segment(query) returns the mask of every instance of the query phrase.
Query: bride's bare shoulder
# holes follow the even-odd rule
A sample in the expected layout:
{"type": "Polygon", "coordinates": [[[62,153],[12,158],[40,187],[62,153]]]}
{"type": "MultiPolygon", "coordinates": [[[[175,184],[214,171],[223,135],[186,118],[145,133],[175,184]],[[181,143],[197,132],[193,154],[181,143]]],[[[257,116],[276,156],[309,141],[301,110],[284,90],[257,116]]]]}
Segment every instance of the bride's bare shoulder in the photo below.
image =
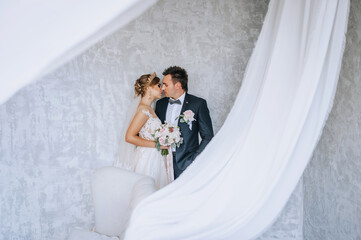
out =
{"type": "Polygon", "coordinates": [[[148,115],[147,113],[151,113],[151,108],[148,106],[143,104],[139,104],[137,111],[139,113],[145,113],[147,115],[148,115]]]}

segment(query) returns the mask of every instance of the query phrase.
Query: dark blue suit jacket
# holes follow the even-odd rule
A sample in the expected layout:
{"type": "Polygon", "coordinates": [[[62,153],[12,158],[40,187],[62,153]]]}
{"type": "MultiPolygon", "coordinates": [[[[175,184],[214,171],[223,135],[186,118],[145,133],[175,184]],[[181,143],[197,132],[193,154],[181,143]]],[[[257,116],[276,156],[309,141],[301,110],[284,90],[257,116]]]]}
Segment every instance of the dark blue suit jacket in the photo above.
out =
{"type": "MultiPolygon", "coordinates": [[[[184,101],[181,112],[182,115],[185,110],[191,110],[194,112],[196,121],[192,121],[192,130],[190,130],[188,124],[178,122],[183,139],[183,143],[176,150],[176,157],[174,163],[174,168],[175,178],[179,176],[193,161],[202,151],[212,138],[214,136],[212,124],[207,105],[206,100],[186,93],[184,101]],[[199,142],[198,132],[201,138],[200,144],[199,142]]],[[[155,112],[162,122],[163,123],[165,121],[169,98],[166,97],[157,101],[156,106],[155,112]]]]}

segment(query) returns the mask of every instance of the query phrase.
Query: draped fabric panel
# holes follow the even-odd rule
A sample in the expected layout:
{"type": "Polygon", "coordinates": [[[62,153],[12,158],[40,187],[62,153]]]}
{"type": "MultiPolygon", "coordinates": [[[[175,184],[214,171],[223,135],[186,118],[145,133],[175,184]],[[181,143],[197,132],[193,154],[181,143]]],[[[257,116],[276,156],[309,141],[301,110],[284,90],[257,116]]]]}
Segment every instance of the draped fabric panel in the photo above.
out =
{"type": "Polygon", "coordinates": [[[134,19],[155,3],[158,0],[110,0],[105,2],[97,0],[81,0],[77,1],[63,0],[46,1],[42,0],[29,1],[14,0],[10,1],[0,1],[0,91],[0,104],[4,102],[22,87],[34,80],[38,79],[65,63],[108,35],[134,19]]]}
{"type": "Polygon", "coordinates": [[[348,17],[349,1],[343,0],[271,0],[263,28],[247,68],[242,86],[233,107],[221,129],[204,151],[180,178],[170,185],[144,200],[134,211],[124,239],[252,239],[261,234],[278,216],[298,182],[310,158],[320,136],[327,117],[332,106],[342,59],[348,17]]]}
{"type": "MultiPolygon", "coordinates": [[[[247,68],[242,86],[234,105],[223,126],[205,150],[179,179],[145,200],[135,209],[125,237],[131,239],[250,239],[261,234],[276,218],[289,198],[309,160],[320,136],[332,104],[341,64],[348,14],[349,0],[271,0],[263,28],[247,68]]],[[[16,0],[0,2],[0,105],[22,87],[64,63],[107,35],[136,17],[157,0],[92,1],[44,1],[38,0],[30,2],[16,0]]]]}

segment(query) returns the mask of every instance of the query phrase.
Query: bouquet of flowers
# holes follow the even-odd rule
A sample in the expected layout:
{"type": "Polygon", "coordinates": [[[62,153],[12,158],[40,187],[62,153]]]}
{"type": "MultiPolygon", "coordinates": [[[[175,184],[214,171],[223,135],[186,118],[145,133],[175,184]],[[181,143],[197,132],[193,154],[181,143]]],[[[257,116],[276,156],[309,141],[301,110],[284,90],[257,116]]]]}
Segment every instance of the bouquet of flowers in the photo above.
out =
{"type": "Polygon", "coordinates": [[[163,146],[167,146],[178,147],[183,143],[183,139],[181,136],[181,134],[178,126],[165,122],[167,123],[164,124],[151,135],[154,137],[156,143],[156,147],[159,151],[161,150],[161,153],[164,157],[164,155],[168,155],[168,149],[160,149],[162,145],[163,146]]]}

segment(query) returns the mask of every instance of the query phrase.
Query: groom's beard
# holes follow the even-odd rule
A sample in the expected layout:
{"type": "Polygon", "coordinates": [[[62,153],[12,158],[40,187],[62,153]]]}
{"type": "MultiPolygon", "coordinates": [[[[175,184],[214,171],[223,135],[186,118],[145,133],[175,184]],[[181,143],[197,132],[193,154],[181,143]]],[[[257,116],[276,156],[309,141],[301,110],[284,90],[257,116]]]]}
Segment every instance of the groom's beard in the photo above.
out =
{"type": "Polygon", "coordinates": [[[163,92],[166,97],[176,99],[175,97],[177,96],[176,93],[172,95],[167,92],[163,91],[165,92],[163,92]]]}
{"type": "Polygon", "coordinates": [[[163,93],[165,97],[170,97],[164,90],[163,93]]]}

